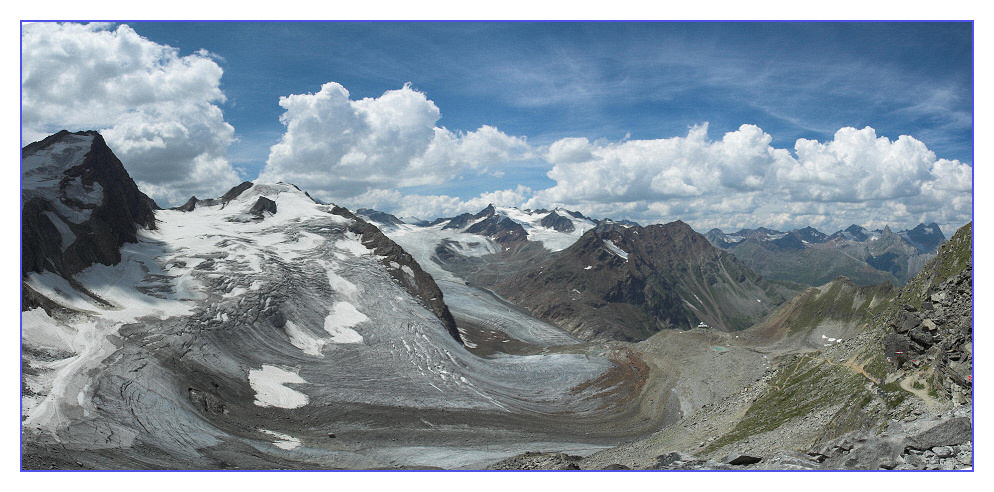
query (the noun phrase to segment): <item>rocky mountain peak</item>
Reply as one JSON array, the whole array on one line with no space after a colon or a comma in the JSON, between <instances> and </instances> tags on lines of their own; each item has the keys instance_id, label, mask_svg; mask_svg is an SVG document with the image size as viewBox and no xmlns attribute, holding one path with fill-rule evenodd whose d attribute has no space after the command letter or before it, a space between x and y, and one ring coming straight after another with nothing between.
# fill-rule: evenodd
<instances>
[{"instance_id":1,"label":"rocky mountain peak","mask_svg":"<svg viewBox=\"0 0 994 492\"><path fill-rule=\"evenodd\" d=\"M542 226L550 228L560 232L569 233L576 231L573 221L554 210L544 217L542 218L540 223Z\"/></svg>"},{"instance_id":2,"label":"rocky mountain peak","mask_svg":"<svg viewBox=\"0 0 994 492\"><path fill-rule=\"evenodd\" d=\"M27 145L22 150L22 273L50 270L68 278L94 263L113 265L120 261L120 246L126 242L136 242L138 228L155 229L154 202L139 189L120 161L106 144L102 136L97 131L70 132L63 130L41 141Z\"/></svg>"}]
</instances>

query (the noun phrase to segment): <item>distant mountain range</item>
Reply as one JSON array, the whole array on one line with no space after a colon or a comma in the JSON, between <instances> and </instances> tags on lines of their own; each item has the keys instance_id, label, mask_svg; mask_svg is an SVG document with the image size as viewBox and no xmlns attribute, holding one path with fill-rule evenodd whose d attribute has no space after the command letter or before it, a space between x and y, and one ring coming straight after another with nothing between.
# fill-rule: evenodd
<instances>
[{"instance_id":1,"label":"distant mountain range","mask_svg":"<svg viewBox=\"0 0 994 492\"><path fill-rule=\"evenodd\" d=\"M888 226L881 230L870 231L856 224L829 235L810 227L784 232L764 228L740 230L729 235L718 229L709 230L705 236L712 245L733 254L755 271L771 279L794 282L803 286L822 285L839 276L846 276L859 285L879 284L885 282L903 286L935 254L939 245L946 239L938 224L920 225L912 229L893 232Z\"/></svg>"},{"instance_id":2,"label":"distant mountain range","mask_svg":"<svg viewBox=\"0 0 994 492\"><path fill-rule=\"evenodd\" d=\"M784 301L784 297L770 284L762 279L734 257L713 247L698 233L681 221L644 227L604 222L584 234L577 242L545 262L539 262L493 286L496 291L529 310L535 317L552 322L584 339L642 340L663 329L691 329L702 323L726 331L745 329Z\"/></svg>"}]
</instances>

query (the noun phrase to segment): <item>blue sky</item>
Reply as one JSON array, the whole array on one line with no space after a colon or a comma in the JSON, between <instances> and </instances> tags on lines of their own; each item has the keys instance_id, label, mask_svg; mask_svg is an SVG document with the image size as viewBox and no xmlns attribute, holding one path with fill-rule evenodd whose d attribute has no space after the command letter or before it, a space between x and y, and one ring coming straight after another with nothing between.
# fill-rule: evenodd
<instances>
[{"instance_id":1,"label":"blue sky","mask_svg":"<svg viewBox=\"0 0 994 492\"><path fill-rule=\"evenodd\" d=\"M303 159L301 148L290 148L288 122L314 120L300 108L292 118L279 99L290 95L317 96L324 84L335 82L347 91L347 101L377 100L390 91L412 91L416 100L406 107L438 112L437 121L418 117L416 123L447 130L454 150L444 158L446 172L418 180L413 169L435 163L423 154L426 142L401 142L411 150L395 154L413 163L389 170L399 178L357 181L355 192L317 178L314 194L358 207L359 201L401 214L442 214L475 207L502 192L508 205L565 206L599 216L624 216L650 222L682 218L699 229L713 226L844 227L843 221L904 226L931 219L953 227L970 220L972 187L962 181L972 170L973 58L972 23L710 23L706 22L608 23L517 23L130 22L125 25L154 46L176 48L173 59L214 63L220 71L216 84L224 98L206 90L198 103L217 107L221 120L202 122L224 151L205 151L216 172L205 183L144 180L160 201L173 202L222 181L222 165L233 167L239 178L256 179L269 162L268 176L299 178L376 168L375 158L364 161L366 168L320 162L344 157L328 148L306 167L272 158L271 147L285 140L287 159ZM630 178L597 190L596 183L580 183L576 176L613 176L611 165ZM743 124L760 129L751 142L719 145L727 133L744 136ZM799 138L833 147L812 150L806 160L794 151ZM38 112L38 133L67 124ZM484 126L499 131L483 144L466 144ZM550 153L550 149L583 148L581 160ZM214 80L208 68L182 71L184 77ZM113 113L102 119L89 123L101 129L117 128ZM43 48L25 50L22 34L22 54L28 61L46 54ZM840 137L835 134L846 127L874 132ZM706 126L704 141L689 141L694 129ZM117 23L101 30L123 36ZM759 151L764 161L742 164ZM368 147L355 147L353 155L369 155ZM138 104L143 114L165 114ZM897 148L901 134L915 140ZM306 135L320 135L321 128L308 128ZM148 128L118 135L147 134Z\"/></svg>"},{"instance_id":2,"label":"blue sky","mask_svg":"<svg viewBox=\"0 0 994 492\"><path fill-rule=\"evenodd\" d=\"M346 87L355 98L375 97L410 82L443 110L439 124L453 130L471 131L487 123L511 135L527 135L532 143L549 143L561 137L620 140L629 132L634 140L682 135L692 125L710 121L712 132L734 131L742 123L754 123L774 136L773 145L790 148L798 137L828 139L838 128L873 126L881 136L913 135L943 157L972 162L972 25L968 23L724 23L682 22L582 23L283 22L243 23L138 22L128 24L150 40L180 48L185 55L203 49L222 56L222 88L229 99L224 114L242 139L228 151L239 162L260 169L272 146L283 132L277 100L283 95L316 92L324 82L335 81ZM948 104L934 108L920 98L948 91Z\"/></svg>"}]
</instances>

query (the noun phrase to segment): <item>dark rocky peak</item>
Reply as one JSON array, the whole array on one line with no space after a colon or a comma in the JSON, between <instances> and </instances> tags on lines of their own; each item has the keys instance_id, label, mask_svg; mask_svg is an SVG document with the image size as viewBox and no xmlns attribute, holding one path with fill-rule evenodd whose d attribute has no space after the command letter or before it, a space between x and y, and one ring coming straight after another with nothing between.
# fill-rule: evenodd
<instances>
[{"instance_id":1,"label":"dark rocky peak","mask_svg":"<svg viewBox=\"0 0 994 492\"><path fill-rule=\"evenodd\" d=\"M866 229L860 226L854 224L845 229L845 230L850 236L853 240L861 242L865 241L870 237L867 233Z\"/></svg>"},{"instance_id":2,"label":"dark rocky peak","mask_svg":"<svg viewBox=\"0 0 994 492\"><path fill-rule=\"evenodd\" d=\"M491 217L496 214L496 210L493 204L487 204L489 205L474 216L475 219L479 219L487 217Z\"/></svg>"},{"instance_id":3,"label":"dark rocky peak","mask_svg":"<svg viewBox=\"0 0 994 492\"><path fill-rule=\"evenodd\" d=\"M430 225L433 225L447 221L449 222L442 229L461 229L465 228L474 222L484 218L493 217L498 215L494 206L491 204L476 214L464 213L450 219L437 219Z\"/></svg>"},{"instance_id":4,"label":"dark rocky peak","mask_svg":"<svg viewBox=\"0 0 994 492\"><path fill-rule=\"evenodd\" d=\"M375 223L388 226L395 226L404 224L404 221L391 214L372 209L362 208L358 208L355 213Z\"/></svg>"},{"instance_id":5,"label":"dark rocky peak","mask_svg":"<svg viewBox=\"0 0 994 492\"><path fill-rule=\"evenodd\" d=\"M557 211L553 211L541 219L540 224L544 227L550 228L560 232L570 233L575 231L575 226L572 220L559 214Z\"/></svg>"},{"instance_id":6,"label":"dark rocky peak","mask_svg":"<svg viewBox=\"0 0 994 492\"><path fill-rule=\"evenodd\" d=\"M223 206L240 195L245 191L249 189L253 186L253 182L245 181L234 187L219 198L220 202Z\"/></svg>"},{"instance_id":7,"label":"dark rocky peak","mask_svg":"<svg viewBox=\"0 0 994 492\"><path fill-rule=\"evenodd\" d=\"M195 210L196 206L199 201L196 196L192 196L187 202L180 206L172 208L171 210L175 210L183 212L191 212Z\"/></svg>"},{"instance_id":8,"label":"dark rocky peak","mask_svg":"<svg viewBox=\"0 0 994 492\"><path fill-rule=\"evenodd\" d=\"M440 218L433 222L432 225L448 221L448 223L441 229L463 229L477 219L473 214L464 213L449 219Z\"/></svg>"},{"instance_id":9,"label":"dark rocky peak","mask_svg":"<svg viewBox=\"0 0 994 492\"><path fill-rule=\"evenodd\" d=\"M114 265L121 261L120 246L126 242L137 242L138 228L155 229L154 202L141 191L98 132L88 131L73 133L62 131L56 134L22 148L22 274L49 270L68 278L95 263Z\"/></svg>"},{"instance_id":10,"label":"dark rocky peak","mask_svg":"<svg viewBox=\"0 0 994 492\"><path fill-rule=\"evenodd\" d=\"M817 230L810 226L794 231L793 232L800 240L815 244L826 242L829 236Z\"/></svg>"},{"instance_id":11,"label":"dark rocky peak","mask_svg":"<svg viewBox=\"0 0 994 492\"><path fill-rule=\"evenodd\" d=\"M527 240L527 233L521 225L503 215L497 214L492 214L486 218L475 223L465 230L466 233L477 234L490 237L499 243L504 244Z\"/></svg>"},{"instance_id":12,"label":"dark rocky peak","mask_svg":"<svg viewBox=\"0 0 994 492\"><path fill-rule=\"evenodd\" d=\"M665 224L656 224L643 227L632 227L630 230L648 255L658 255L652 260L657 263L663 261L667 262L678 261L697 262L714 257L720 252L710 244L704 236L694 230L687 224L682 221L679 220Z\"/></svg>"},{"instance_id":13,"label":"dark rocky peak","mask_svg":"<svg viewBox=\"0 0 994 492\"><path fill-rule=\"evenodd\" d=\"M738 242L736 241L732 241L727 234L717 228L713 228L703 235L713 247L721 249L727 249Z\"/></svg>"},{"instance_id":14,"label":"dark rocky peak","mask_svg":"<svg viewBox=\"0 0 994 492\"><path fill-rule=\"evenodd\" d=\"M70 132L67 130L62 130L39 141L31 143L22 148L22 159L30 155L36 154L43 149L50 148L56 144L62 143L69 144L81 142L85 139L80 137L94 137L99 135L98 131L88 130L90 131Z\"/></svg>"},{"instance_id":15,"label":"dark rocky peak","mask_svg":"<svg viewBox=\"0 0 994 492\"><path fill-rule=\"evenodd\" d=\"M571 215L575 218L586 220L588 220L592 222L596 222L596 221L590 218L583 215L582 213L574 211L565 210L565 212Z\"/></svg>"},{"instance_id":16,"label":"dark rocky peak","mask_svg":"<svg viewBox=\"0 0 994 492\"><path fill-rule=\"evenodd\" d=\"M772 289L730 255L711 246L705 238L682 221L660 224L627 227L615 222L604 220L546 263L536 264L496 285L497 292L527 308L535 315L585 339L642 340L665 328L694 327L702 320L723 330L742 329L769 311L768 307L784 300L766 292Z\"/></svg>"},{"instance_id":17,"label":"dark rocky peak","mask_svg":"<svg viewBox=\"0 0 994 492\"><path fill-rule=\"evenodd\" d=\"M328 205L328 203L326 203L318 199L311 196L308 192L304 191L304 195L306 196L310 199L315 203L319 205Z\"/></svg>"},{"instance_id":18,"label":"dark rocky peak","mask_svg":"<svg viewBox=\"0 0 994 492\"><path fill-rule=\"evenodd\" d=\"M670 265L676 262L698 262L703 258L710 258L716 255L717 251L704 236L693 230L688 224L678 220L665 224L655 224L647 226L626 226L616 222L602 221L585 235L592 233L604 241L608 241L627 254L630 260L633 255L654 264L665 264Z\"/></svg>"},{"instance_id":19,"label":"dark rocky peak","mask_svg":"<svg viewBox=\"0 0 994 492\"><path fill-rule=\"evenodd\" d=\"M921 224L910 230L906 231L901 235L912 243L920 253L934 253L945 238L938 224L934 222L928 225Z\"/></svg>"},{"instance_id":20,"label":"dark rocky peak","mask_svg":"<svg viewBox=\"0 0 994 492\"><path fill-rule=\"evenodd\" d=\"M249 213L262 219L267 213L272 215L277 213L277 204L272 200L263 196L259 196L257 200L250 210Z\"/></svg>"},{"instance_id":21,"label":"dark rocky peak","mask_svg":"<svg viewBox=\"0 0 994 492\"><path fill-rule=\"evenodd\" d=\"M184 212L191 212L195 210L197 206L210 206L221 205L223 209L228 203L236 198L249 189L253 187L253 183L246 181L230 189L219 198L214 198L201 200L193 196L182 206L172 208L171 210L176 210Z\"/></svg>"}]
</instances>

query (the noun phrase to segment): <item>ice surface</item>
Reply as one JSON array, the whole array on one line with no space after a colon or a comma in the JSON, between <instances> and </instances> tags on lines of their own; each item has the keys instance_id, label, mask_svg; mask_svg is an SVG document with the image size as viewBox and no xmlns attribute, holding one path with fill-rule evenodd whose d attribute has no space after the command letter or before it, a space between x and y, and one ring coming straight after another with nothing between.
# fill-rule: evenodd
<instances>
[{"instance_id":1,"label":"ice surface","mask_svg":"<svg viewBox=\"0 0 994 492\"><path fill-rule=\"evenodd\" d=\"M284 326L287 334L290 338L291 344L300 349L306 354L318 357L323 357L321 350L327 341L318 337L307 330L299 327L291 321L287 320Z\"/></svg>"},{"instance_id":2,"label":"ice surface","mask_svg":"<svg viewBox=\"0 0 994 492\"><path fill-rule=\"evenodd\" d=\"M224 378L249 382L233 389L248 404L289 409L309 418L333 405L353 403L410 408L474 409L486 412L550 413L596 411L605 401L574 389L613 367L606 358L578 349L532 355L477 357L450 336L437 317L393 279L382 262L345 229L350 220L329 213L330 206L315 204L290 185L254 186L226 205L198 206L193 212L157 211L158 229L140 232L140 243L124 245L119 266L93 266L76 277L90 292L79 291L54 273L30 274L24 282L36 291L80 313L75 320L56 319L37 309L22 313L24 344L64 352L60 360L30 362L37 373L25 381L42 396L25 399L26 425L54 430L65 427L67 412L95 412L92 393L120 357L121 327L149 332L146 337L124 338L126 344L141 342L140 350L175 350L179 367L191 360ZM395 238L437 281L456 318L494 329L540 348L574 344L578 341L559 329L531 317L491 293L470 286L431 260L436 247L445 239L474 254L491 254L501 247L488 238L428 227L423 235L402 224ZM150 385L147 374L169 374L175 369L153 371L156 361L152 357L144 380L132 375L130 367L117 369L137 381L128 404L143 405L161 421L160 429L184 429L183 433L165 438L168 444L197 438L193 450L226 435L200 420L177 420L162 400L176 389ZM276 200L279 212L260 221L245 213L260 195ZM266 434L279 439L274 445L310 452L308 443L294 444L293 436ZM190 407L184 382L177 406ZM125 430L112 429L117 439L135 438Z\"/></svg>"},{"instance_id":3,"label":"ice surface","mask_svg":"<svg viewBox=\"0 0 994 492\"><path fill-rule=\"evenodd\" d=\"M348 297L354 296L358 291L356 285L346 280L337 273L331 268L327 268L327 274L330 287L336 291Z\"/></svg>"}]
</instances>

